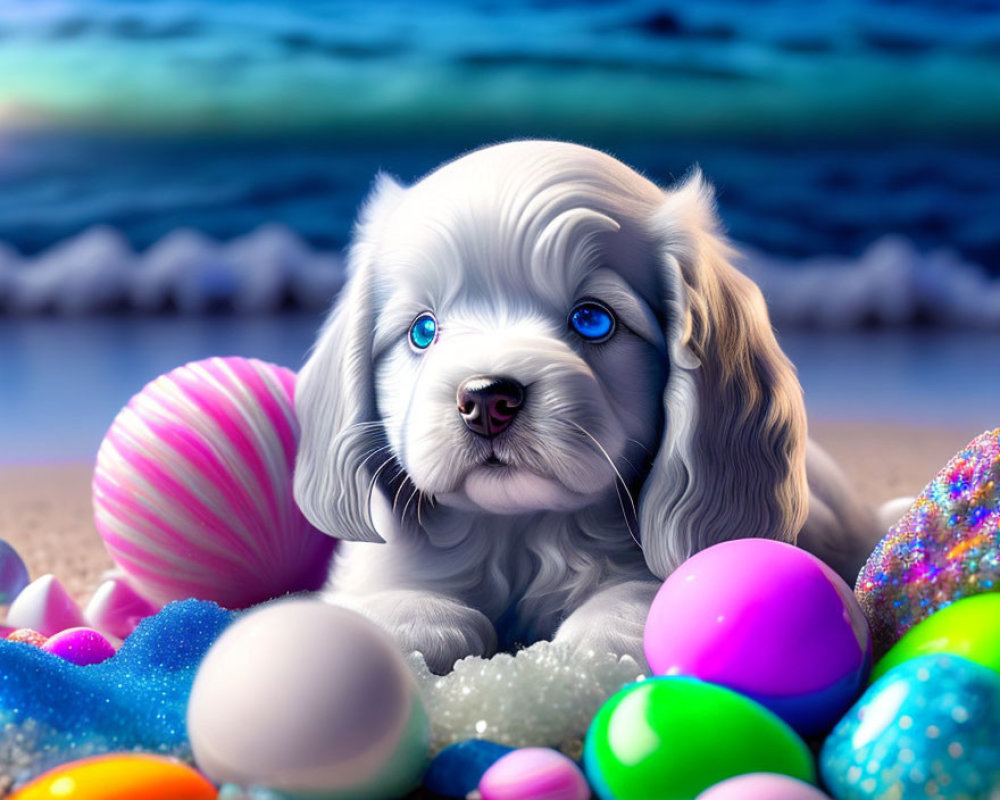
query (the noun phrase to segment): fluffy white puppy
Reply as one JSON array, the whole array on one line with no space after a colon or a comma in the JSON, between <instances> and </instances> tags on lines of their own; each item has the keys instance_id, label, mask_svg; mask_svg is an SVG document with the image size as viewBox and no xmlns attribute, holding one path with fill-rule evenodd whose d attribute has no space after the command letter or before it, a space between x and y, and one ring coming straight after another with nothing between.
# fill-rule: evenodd
<instances>
[{"instance_id":1,"label":"fluffy white puppy","mask_svg":"<svg viewBox=\"0 0 1000 800\"><path fill-rule=\"evenodd\" d=\"M441 167L409 189L381 176L362 214L349 255L349 279L298 381L296 404L302 431L295 481L296 500L313 525L342 540L327 592L332 601L356 607L389 630L404 650L421 650L433 670L446 672L457 659L550 638L643 659L641 629L660 582L687 557L711 544L738 537L764 537L803 544L852 581L880 533L873 514L854 500L835 466L808 442L801 389L773 334L759 288L729 264L733 253L719 232L711 192L697 171L676 189L663 190L607 154L563 142L521 141L485 148Z\"/></svg>"}]
</instances>

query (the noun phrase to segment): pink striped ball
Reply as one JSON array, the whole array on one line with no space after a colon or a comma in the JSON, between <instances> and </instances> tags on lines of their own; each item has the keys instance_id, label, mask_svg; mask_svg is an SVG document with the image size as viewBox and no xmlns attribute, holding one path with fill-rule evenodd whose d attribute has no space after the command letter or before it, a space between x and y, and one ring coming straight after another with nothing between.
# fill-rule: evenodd
<instances>
[{"instance_id":1,"label":"pink striped ball","mask_svg":"<svg viewBox=\"0 0 1000 800\"><path fill-rule=\"evenodd\" d=\"M548 748L533 747L514 750L498 760L483 775L477 788L482 800L587 800L592 796L587 781L577 764L560 752Z\"/></svg>"},{"instance_id":2,"label":"pink striped ball","mask_svg":"<svg viewBox=\"0 0 1000 800\"><path fill-rule=\"evenodd\" d=\"M335 541L308 524L293 500L292 479L299 429L294 410L294 372L253 358L228 357L192 362L154 380L142 389L116 417L99 450L93 484L95 523L112 557L140 593L160 604L190 597L211 600L229 608L243 608L286 593L318 589L323 584Z\"/></svg>"}]
</instances>

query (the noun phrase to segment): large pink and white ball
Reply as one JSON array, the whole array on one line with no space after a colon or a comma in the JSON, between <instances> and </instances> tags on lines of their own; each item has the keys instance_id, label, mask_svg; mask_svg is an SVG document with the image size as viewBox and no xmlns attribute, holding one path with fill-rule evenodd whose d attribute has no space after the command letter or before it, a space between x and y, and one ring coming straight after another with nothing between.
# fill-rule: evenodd
<instances>
[{"instance_id":1,"label":"large pink and white ball","mask_svg":"<svg viewBox=\"0 0 1000 800\"><path fill-rule=\"evenodd\" d=\"M254 359L228 357L192 362L152 381L117 415L100 448L93 483L95 523L114 561L142 594L159 603L193 597L240 609L287 593L319 589L324 581L335 541L311 526L294 503L292 481L299 431L294 409L295 372Z\"/></svg>"},{"instance_id":2,"label":"large pink and white ball","mask_svg":"<svg viewBox=\"0 0 1000 800\"><path fill-rule=\"evenodd\" d=\"M851 705L865 685L871 663L871 640L864 615L849 586L821 560L795 546L767 539L747 538L724 542L697 553L671 574L657 593L649 613L644 634L644 651L653 674L690 676L735 690L769 708L805 737L827 731Z\"/></svg>"}]
</instances>

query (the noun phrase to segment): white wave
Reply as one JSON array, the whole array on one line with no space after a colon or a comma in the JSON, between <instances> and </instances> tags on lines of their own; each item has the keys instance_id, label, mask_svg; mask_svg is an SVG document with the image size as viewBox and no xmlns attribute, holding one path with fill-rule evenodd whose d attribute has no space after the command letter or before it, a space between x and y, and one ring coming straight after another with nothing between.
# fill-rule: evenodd
<instances>
[{"instance_id":1,"label":"white wave","mask_svg":"<svg viewBox=\"0 0 1000 800\"><path fill-rule=\"evenodd\" d=\"M26 258L0 242L0 311L21 316L40 313L89 314L123 308L145 313L174 309L182 314L197 314L224 307L237 314L266 314L286 307L320 309L327 307L346 279L343 259L337 254L315 250L283 224L269 224L224 244L191 229L176 229L141 254L134 253L120 232L101 225L55 245L36 257ZM745 247L739 267L761 286L776 325L793 328L849 329L868 326L903 327L920 323L959 328L1000 328L1000 280L990 278L982 268L945 249L922 254L906 238L885 235L856 258L825 256L798 261L778 259Z\"/></svg>"},{"instance_id":2,"label":"white wave","mask_svg":"<svg viewBox=\"0 0 1000 800\"><path fill-rule=\"evenodd\" d=\"M908 239L888 234L874 242L857 258L826 256L793 262L773 258L744 247L745 256L739 267L760 285L775 323L789 327L808 327L826 329L849 329L868 326L899 327L917 324L928 324L960 328L1000 329L1000 280L990 278L980 266L965 261L953 251L943 249L921 254Z\"/></svg>"},{"instance_id":3,"label":"white wave","mask_svg":"<svg viewBox=\"0 0 1000 800\"><path fill-rule=\"evenodd\" d=\"M313 251L298 235L284 226L273 224L260 227L247 235L223 244L189 228L171 231L142 254L135 253L120 233L108 227L97 226L54 246L33 258L22 258L0 243L0 308L18 316L45 313L80 315L125 308L147 313L172 309L185 314L198 314L225 307L238 314L270 313L287 306L312 309L326 307L344 282L343 260L333 254Z\"/></svg>"},{"instance_id":4,"label":"white wave","mask_svg":"<svg viewBox=\"0 0 1000 800\"><path fill-rule=\"evenodd\" d=\"M48 311L69 315L102 311L120 304L125 295L129 276L136 256L121 232L105 226L95 226L50 248L34 259L24 260L12 270L7 305L23 315Z\"/></svg>"}]
</instances>

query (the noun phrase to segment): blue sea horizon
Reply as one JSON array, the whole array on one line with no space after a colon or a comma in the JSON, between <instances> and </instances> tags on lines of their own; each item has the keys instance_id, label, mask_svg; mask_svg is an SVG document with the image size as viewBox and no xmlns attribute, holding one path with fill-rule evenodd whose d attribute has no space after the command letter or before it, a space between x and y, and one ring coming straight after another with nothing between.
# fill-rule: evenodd
<instances>
[{"instance_id":1,"label":"blue sea horizon","mask_svg":"<svg viewBox=\"0 0 1000 800\"><path fill-rule=\"evenodd\" d=\"M0 464L91 463L114 416L148 381L193 359L231 355L257 358L298 370L306 358L322 319L322 314L292 314L262 317L38 319L0 320L0 376ZM780 344L796 366L804 391L807 410L812 422L863 422L943 427L975 433L1000 426L1000 373L994 367L1000 347L1000 333L886 330L829 334L821 331L779 331Z\"/></svg>"},{"instance_id":2,"label":"blue sea horizon","mask_svg":"<svg viewBox=\"0 0 1000 800\"><path fill-rule=\"evenodd\" d=\"M811 417L996 426L1000 287L1000 1L974 0L906 4L887 0L831 0L804 7L795 0L748 4L740 0L571 2L559 0L427 0L416 14L408 3L349 0L194 0L155 4L136 0L0 5L0 358L0 462L90 460L116 411L148 380L191 359L234 353L299 366L325 308L344 280L342 250L377 171L411 183L439 164L478 146L513 138L562 138L604 149L666 187L698 165L716 188L720 215L728 234L751 254L741 267L761 285L786 349L799 369Z\"/></svg>"}]
</instances>

